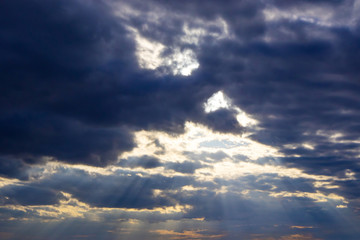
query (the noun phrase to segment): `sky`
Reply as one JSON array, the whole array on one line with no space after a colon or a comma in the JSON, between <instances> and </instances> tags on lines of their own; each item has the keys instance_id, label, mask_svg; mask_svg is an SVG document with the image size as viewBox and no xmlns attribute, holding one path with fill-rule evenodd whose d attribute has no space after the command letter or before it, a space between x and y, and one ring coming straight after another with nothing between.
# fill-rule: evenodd
<instances>
[{"instance_id":1,"label":"sky","mask_svg":"<svg viewBox=\"0 0 360 240\"><path fill-rule=\"evenodd\" d=\"M172 0L1 0L0 8L0 239L23 240L145 239L150 240L235 240L359 240L360 234L360 0Z\"/></svg>"}]
</instances>

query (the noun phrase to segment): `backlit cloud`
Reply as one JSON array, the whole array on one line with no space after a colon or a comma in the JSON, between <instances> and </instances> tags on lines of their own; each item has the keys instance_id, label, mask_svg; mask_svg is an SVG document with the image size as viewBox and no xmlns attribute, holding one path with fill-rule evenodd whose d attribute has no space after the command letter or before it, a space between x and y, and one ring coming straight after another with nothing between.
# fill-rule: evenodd
<instances>
[{"instance_id":1,"label":"backlit cloud","mask_svg":"<svg viewBox=\"0 0 360 240\"><path fill-rule=\"evenodd\" d=\"M359 239L360 189L360 138L359 73L360 60L359 1L351 0L238 1L158 0L91 0L87 1L3 0L0 4L0 87L0 239L150 239L207 239L318 240Z\"/></svg>"}]
</instances>

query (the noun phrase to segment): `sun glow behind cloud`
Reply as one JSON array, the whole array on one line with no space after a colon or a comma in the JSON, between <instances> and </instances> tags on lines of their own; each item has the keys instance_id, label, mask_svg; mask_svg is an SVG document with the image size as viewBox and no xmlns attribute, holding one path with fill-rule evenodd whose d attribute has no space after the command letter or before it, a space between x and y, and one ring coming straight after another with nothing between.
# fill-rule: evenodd
<instances>
[{"instance_id":1,"label":"sun glow behind cloud","mask_svg":"<svg viewBox=\"0 0 360 240\"><path fill-rule=\"evenodd\" d=\"M146 18L148 23L141 26L136 27L128 25L127 27L136 43L136 55L138 62L140 68L152 70L156 70L159 75L175 75L190 76L194 71L200 67L197 57L196 51L205 39L215 41L219 41L225 39L229 39L233 37L229 31L229 26L223 18L219 17L213 20L209 20L205 21L199 18L195 18L188 22L184 22L181 34L177 40L170 45L148 38L141 34L142 30L146 32L149 28L149 24L156 25L160 25L169 19L181 19L183 15L174 14L168 15L165 10L156 8L151 11L145 13L138 10L128 4L123 3L119 6L115 1L112 5L116 16L123 20L131 22L131 18L142 16Z\"/></svg>"},{"instance_id":2,"label":"sun glow behind cloud","mask_svg":"<svg viewBox=\"0 0 360 240\"><path fill-rule=\"evenodd\" d=\"M187 122L185 126L185 133L180 135L175 136L161 131L140 131L135 133L135 138L138 146L131 151L125 153L119 158L128 159L136 157L141 157L142 155L153 156L161 160L165 165L144 171L140 167L131 171L140 171L143 174L162 174L166 176L187 175L188 173L179 172L167 168L165 164L177 163L194 162L203 166L195 170L192 175L200 182L212 182L218 179L230 181L250 176L256 176L260 179L264 176L273 175L277 178L302 179L307 179L313 182L312 186L316 189L326 188L327 189L334 189L339 187L333 182L351 180L353 175L347 173L344 178L322 175L310 174L296 168L284 167L279 160L283 156L276 148L259 143L249 138L247 134L227 134L214 132L202 125L191 122ZM346 204L347 202L344 197L334 194L321 193L318 189L316 193L306 192L297 192L277 191L277 186L273 185L269 191L265 191L269 197L273 197L277 198L288 197L310 198L318 202L336 201L340 204ZM248 127L259 123L240 109L232 104L230 99L220 91L211 96L204 105L204 111L208 113L222 108L229 109L235 109L239 114L238 118L247 119L249 124L243 124ZM225 186L219 186L217 192L225 193L229 191L229 188ZM202 188L187 187L187 191L197 191ZM242 188L239 192L246 194L252 189ZM239 124L243 123L239 120Z\"/></svg>"},{"instance_id":3,"label":"sun glow behind cloud","mask_svg":"<svg viewBox=\"0 0 360 240\"><path fill-rule=\"evenodd\" d=\"M187 122L185 126L185 133L178 135L174 135L160 131L139 131L134 133L137 147L119 156L120 163L126 158L130 165L113 165L106 168L101 168L79 165L67 165L64 169L75 169L86 172L90 176L97 176L110 177L119 175L137 176L141 178L147 177L162 176L172 178L192 175L196 184L187 184L179 189L170 190L154 189L152 194L156 198L165 198L170 194L178 194L182 192L193 194L207 190L201 185L210 183L215 184L214 192L218 195L236 194L243 198L251 199L259 194L264 198L274 199L289 198L304 198L311 199L316 203L322 204L334 201L336 208L341 209L347 208L348 201L342 196L332 193L323 193L321 189L337 189L336 181L345 181L353 179L353 174L349 169L343 177L337 177L305 173L300 169L283 166L280 160L283 156L276 148L259 143L249 138L247 134L218 133L211 130L205 126L194 122ZM132 214L155 214L171 217L180 216L192 211L193 206L177 203L173 205L148 209L136 209L119 208L115 211L110 208L95 208L74 198L70 193L62 192L64 199L60 201L59 205L50 207L42 206L30 206L19 208L15 206L2 207L4 209L13 208L14 210L24 212L33 211L38 218L56 219L79 218L101 219L99 215L115 213L120 216ZM230 109L235 109L257 124L257 122L231 103L231 99L221 92L217 92L204 103L204 111L209 113L221 108ZM287 179L307 179L316 191L312 192L282 190L275 182L282 178ZM145 169L141 166L132 165L131 162L144 156L152 157L160 160L160 164ZM39 180L50 178L65 167L60 163L48 163L42 176ZM258 181L267 180L266 188L257 189L252 186L243 185L236 187L236 181L247 183L249 177L256 177ZM183 166L191 164L197 167L189 171L175 168L171 166ZM16 184L16 181L9 181L3 186ZM222 184L219 179L228 183Z\"/></svg>"},{"instance_id":4,"label":"sun glow behind cloud","mask_svg":"<svg viewBox=\"0 0 360 240\"><path fill-rule=\"evenodd\" d=\"M290 201L309 199L315 204L321 205L332 204L334 208L343 211L347 209L348 200L343 196L327 191L339 188L337 182L346 181L354 179L354 173L349 169L343 177L339 177L307 173L300 169L283 165L280 159L285 156L277 148L254 141L246 131L255 131L259 122L231 102L233 101L220 91L213 94L204 104L204 111L208 114L223 109L234 110L237 114L237 120L246 130L244 134L222 133L216 132L201 124L192 122L186 122L184 133L176 135L161 131L140 131L134 132L135 141L138 145L133 149L120 155L118 162L105 168L93 167L81 165L67 165L51 162L42 168L43 174L34 181L46 181L57 175L62 171L79 171L94 180L98 178L122 178L149 179L161 176L170 179L178 177L189 177L193 179L192 183L185 183L181 186L168 189L157 187L151 190L151 197L158 199L173 198L172 203L166 206L144 207L107 207L95 206L75 198L71 193L64 191L60 193L63 197L57 205L48 206L44 205L38 205L20 206L9 204L0 208L0 210L21 212L26 217L20 217L15 220L29 221L28 215L31 211L31 216L44 222L64 221L68 219L87 219L93 221L103 221L108 217L122 219L122 226L127 226L129 234L138 231L147 219L155 217L161 219L179 219L185 216L191 216L192 212L196 210L196 206L176 199L179 194L193 197L208 191L208 186L211 186L212 197L220 197L225 199L229 196L244 200L259 201L267 201L272 204L283 199ZM149 233L165 236L169 236L174 239L222 238L227 234L202 234L203 230L190 229L182 232L174 231L174 225L157 225L148 229ZM307 181L311 190L288 190L280 184L282 180L289 181ZM206 227L207 222L203 215L196 215L187 221L196 222L201 218ZM19 181L8 181L2 186L11 186L17 184L21 186L27 186ZM130 188L140 184L140 189L146 186L136 181L130 181ZM152 165L142 164L137 160L147 161L157 159ZM225 202L220 207L228 211ZM120 230L112 230L114 234L118 234ZM3 201L10 200L7 196ZM289 145L288 148L296 148ZM127 160L127 164L121 164ZM206 200L211 202L211 198Z\"/></svg>"},{"instance_id":5,"label":"sun glow behind cloud","mask_svg":"<svg viewBox=\"0 0 360 240\"><path fill-rule=\"evenodd\" d=\"M235 1L93 0L87 1L5 0L0 3L0 16L3 35L0 39L1 63L0 79L3 93L0 99L1 113L0 122L0 239L102 239L106 240L123 239L134 240L185 239L318 240L359 239L359 168L360 146L358 117L359 112L358 56L360 52L359 11L360 1L309 1Z\"/></svg>"},{"instance_id":6,"label":"sun glow behind cloud","mask_svg":"<svg viewBox=\"0 0 360 240\"><path fill-rule=\"evenodd\" d=\"M315 188L336 188L337 186L332 184L333 181L342 181L351 180L353 175L349 174L344 178L340 178L322 175L314 175L303 172L299 169L284 167L276 159L284 156L275 149L275 148L261 144L246 137L232 134L228 134L216 133L201 125L188 122L185 128L186 130L184 134L177 136L172 136L164 132L146 131L142 131L135 133L135 137L138 147L129 152L123 154L120 158L125 158L138 157L144 155L154 156L160 159L165 163L177 162L182 163L186 161L194 161L191 157L197 157L196 161L208 166L195 171L195 177L200 181L212 181L218 178L229 180L236 179L247 176L256 176L260 177L267 174L274 174L280 177L299 179L303 178L312 180ZM320 193L316 195L312 194L302 193L293 194L284 192L274 193L268 192L272 197L289 196L298 196L309 197L315 199L330 199L344 201L344 198L336 195L331 195L325 196ZM167 176L181 175L185 174L161 167L160 168L148 169L142 174L163 174ZM262 159L270 159L267 164L258 161ZM158 142L158 145L154 143L155 138ZM134 170L142 172L141 168ZM164 148L159 147L159 144L166 147Z\"/></svg>"},{"instance_id":7,"label":"sun glow behind cloud","mask_svg":"<svg viewBox=\"0 0 360 240\"><path fill-rule=\"evenodd\" d=\"M193 71L199 67L199 64L196 58L194 51L190 49L186 49L182 50L178 47L171 49L172 53L165 56L165 51L168 48L162 44L158 42L147 39L139 34L139 32L135 29L131 29L134 34L134 36L136 43L136 54L138 61L140 67L146 69L155 70L161 68L169 68L172 75L178 75L189 76Z\"/></svg>"},{"instance_id":8,"label":"sun glow behind cloud","mask_svg":"<svg viewBox=\"0 0 360 240\"><path fill-rule=\"evenodd\" d=\"M231 100L227 97L226 97L222 91L220 91L218 92L213 94L207 101L204 105L204 109L206 113L209 113L217 110L222 108L229 109L231 106Z\"/></svg>"},{"instance_id":9,"label":"sun glow behind cloud","mask_svg":"<svg viewBox=\"0 0 360 240\"><path fill-rule=\"evenodd\" d=\"M237 112L237 114L236 118L240 125L244 127L256 126L259 122L243 111L238 107L233 105L230 98L225 95L222 91L219 91L215 93L204 103L204 110L206 113L210 113L216 111L220 109L231 109Z\"/></svg>"}]
</instances>

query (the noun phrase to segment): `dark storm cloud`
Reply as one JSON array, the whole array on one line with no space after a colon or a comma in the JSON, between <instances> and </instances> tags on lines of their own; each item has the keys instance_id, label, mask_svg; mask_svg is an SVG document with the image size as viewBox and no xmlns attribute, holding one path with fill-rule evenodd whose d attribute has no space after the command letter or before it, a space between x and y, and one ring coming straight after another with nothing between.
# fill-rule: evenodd
<instances>
[{"instance_id":1,"label":"dark storm cloud","mask_svg":"<svg viewBox=\"0 0 360 240\"><path fill-rule=\"evenodd\" d=\"M236 118L236 112L234 111L229 110L225 109L221 109L207 114L205 121L204 121L207 126L216 131L223 132L236 133L240 133L244 131L244 130L239 124Z\"/></svg>"},{"instance_id":2,"label":"dark storm cloud","mask_svg":"<svg viewBox=\"0 0 360 240\"><path fill-rule=\"evenodd\" d=\"M348 199L353 200L358 200L360 196L360 185L358 180L349 180L345 181L340 181L336 183L340 186L339 191L343 195ZM358 207L360 207L360 203L357 203ZM356 203L356 201L353 202Z\"/></svg>"},{"instance_id":3,"label":"dark storm cloud","mask_svg":"<svg viewBox=\"0 0 360 240\"><path fill-rule=\"evenodd\" d=\"M0 44L3 53L0 58L2 86L3 93L0 97L0 105L2 110L1 123L1 154L8 154L36 162L44 155L62 161L102 166L114 161L119 152L133 148L132 136L127 132L136 129L157 129L175 132L183 132L184 121L190 120L203 123L217 131L240 131L233 112L222 110L206 115L203 110L203 102L217 90L218 86L212 84L203 73L189 77L171 76L158 77L152 72L138 69L135 56L135 44L119 18L114 16L112 10L103 1L91 1L86 4L79 1L70 2L66 1L51 2L35 1L2 1L1 6L1 26L3 34ZM257 11L254 4L245 2L236 7L244 12L255 12L244 18L252 20ZM169 36L175 36L175 33L156 25L157 31ZM174 26L174 31L182 32L183 24ZM160 36L154 35L157 41L162 41ZM230 6L222 11L227 12L231 10ZM240 30L247 24L241 23ZM236 13L232 11L231 16L235 17ZM217 9L214 1L212 8Z\"/></svg>"},{"instance_id":4,"label":"dark storm cloud","mask_svg":"<svg viewBox=\"0 0 360 240\"><path fill-rule=\"evenodd\" d=\"M40 113L32 113L28 114L17 114L5 119L1 118L0 131L1 135L0 144L0 151L4 154L11 154L23 157L25 161L32 162L36 161L40 156L51 156L61 160L73 163L86 163L100 166L117 159L117 154L122 150L129 150L133 146L132 137L127 131L120 128L93 128L79 122L52 116Z\"/></svg>"},{"instance_id":5,"label":"dark storm cloud","mask_svg":"<svg viewBox=\"0 0 360 240\"><path fill-rule=\"evenodd\" d=\"M47 188L38 187L34 186L16 186L10 185L4 187L0 189L1 200L1 205L11 204L18 205L51 205L59 203L60 200L66 198L60 192Z\"/></svg>"},{"instance_id":6,"label":"dark storm cloud","mask_svg":"<svg viewBox=\"0 0 360 240\"><path fill-rule=\"evenodd\" d=\"M295 6L301 4L305 4L305 3L317 5L315 4L323 4L336 5L334 6L339 5L345 2L347 2L347 0L297 0L293 1L279 0L273 0L273 1L278 7L285 6Z\"/></svg>"},{"instance_id":7,"label":"dark storm cloud","mask_svg":"<svg viewBox=\"0 0 360 240\"><path fill-rule=\"evenodd\" d=\"M0 40L1 83L2 93L0 97L1 112L1 154L8 154L20 157L28 156L33 159L43 156L47 156L72 163L82 163L102 166L115 160L118 153L133 147L132 138L127 129L159 129L178 132L183 131L184 120L205 118L201 104L213 92L209 86L204 92L201 80L191 79L183 81L182 77L157 77L148 71L139 70L136 62L134 42L129 38L129 34L107 6L100 1L91 1L85 4L79 1L61 1L53 2L35 1L2 1L0 9L2 36Z\"/></svg>"},{"instance_id":8,"label":"dark storm cloud","mask_svg":"<svg viewBox=\"0 0 360 240\"><path fill-rule=\"evenodd\" d=\"M171 169L177 172L183 173L187 173L191 174L195 173L195 170L201 168L205 167L205 166L197 162L186 161L184 162L174 162L166 164L166 168L169 169Z\"/></svg>"},{"instance_id":9,"label":"dark storm cloud","mask_svg":"<svg viewBox=\"0 0 360 240\"><path fill-rule=\"evenodd\" d=\"M51 2L35 1L5 1L1 3L1 27L3 34L0 44L3 53L0 58L2 86L3 93L0 98L0 105L2 109L1 124L1 154L8 154L35 162L45 156L72 163L81 163L102 166L114 161L118 153L133 147L132 138L127 129L158 129L176 132L183 132L183 125L186 120L201 122L218 131L240 131L233 112L221 110L207 115L203 112L203 102L218 88L208 83L205 76L195 75L185 80L184 77L157 77L149 71L140 70L137 65L135 55L135 45L119 19L114 16L111 9L103 1L91 1L86 4L79 1L69 2L65 1ZM256 5L249 2L243 2L235 7L248 14L239 22L239 30L247 25L244 19L254 22L254 16L258 16ZM156 25L157 31L169 36L176 36L174 32ZM222 8L223 13L231 12L227 17L237 17L231 6ZM182 32L183 25L174 24L174 31ZM214 1L211 8L216 11L217 7ZM160 36L153 35L158 41L162 41ZM199 12L199 16L204 17L203 13Z\"/></svg>"},{"instance_id":10,"label":"dark storm cloud","mask_svg":"<svg viewBox=\"0 0 360 240\"><path fill-rule=\"evenodd\" d=\"M241 44L231 41L225 41L221 44L204 46L200 58L201 70L207 70L216 69L217 75L208 76L208 81L222 85L223 90L233 101L237 105L246 112L252 114L260 123L261 130L254 133L252 138L266 144L276 146L287 155L296 154L302 156L295 158L286 158L300 167L313 172L333 174L335 172L341 172L348 168L358 171L354 160L358 159L357 150L360 146L355 142L339 142L343 140L354 140L359 136L357 119L360 115L360 108L358 95L360 88L357 76L359 70L358 49L359 30L336 26L332 27L300 20L281 19L274 22L267 23L267 34L271 36L272 32L280 28L288 35L271 41L251 41ZM344 134L335 143L329 136L336 133ZM302 146L303 142L313 144L314 149L309 149ZM287 144L297 145L292 151L283 146ZM323 158L322 162L309 160ZM328 136L321 135L323 130ZM302 161L302 157L310 159Z\"/></svg>"},{"instance_id":11,"label":"dark storm cloud","mask_svg":"<svg viewBox=\"0 0 360 240\"><path fill-rule=\"evenodd\" d=\"M215 0L207 1L205 5L202 1L193 1L189 0L181 1L174 1L154 0L151 2L159 3L166 8L173 12L185 14L189 14L191 16L196 16L207 20L214 19L221 16L228 23L237 36L246 39L251 39L264 33L265 26L261 12L262 6L259 2L246 0L240 1L234 1L232 0L228 1L224 4L219 4L219 2Z\"/></svg>"},{"instance_id":12,"label":"dark storm cloud","mask_svg":"<svg viewBox=\"0 0 360 240\"><path fill-rule=\"evenodd\" d=\"M139 157L129 157L128 159L124 159L120 160L119 165L119 166L124 167L134 168L137 167L141 167L146 169L155 168L159 167L163 165L158 158L146 155Z\"/></svg>"},{"instance_id":13,"label":"dark storm cloud","mask_svg":"<svg viewBox=\"0 0 360 240\"><path fill-rule=\"evenodd\" d=\"M116 158L116 153L122 150L129 149L133 146L131 135L124 129L106 129L77 121L76 116L70 116L69 112L83 109L80 114L85 121L92 122L104 122L106 118L99 109L105 106L95 107L97 102L101 105L102 100L97 100L94 94L91 102L89 97L92 87L98 86L87 83L97 80L89 76L104 67L104 61L112 54L126 55L126 59L119 57L122 66L131 64L131 55L123 49L112 48L113 52L107 52L106 48L113 44L132 45L121 38L114 43L114 35L124 35L124 30L108 17L106 7L94 1L84 5L77 1L70 2L66 1L51 2L43 1L3 1L0 3L2 36L0 40L0 48L3 53L0 58L1 66L1 84L3 93L0 98L0 104L2 111L0 122L1 140L1 153L33 158L48 156L71 162L87 162L96 165L103 165ZM72 101L72 109L62 110L60 102ZM92 121L88 116L90 106L94 109ZM77 97L84 101L76 101Z\"/></svg>"},{"instance_id":14,"label":"dark storm cloud","mask_svg":"<svg viewBox=\"0 0 360 240\"><path fill-rule=\"evenodd\" d=\"M199 1L172 2L152 1L163 8L186 15L191 13L201 18L214 19L220 15L228 22L231 30L238 34L239 39L246 40L242 45L235 41L224 41L218 44L200 47L200 70L184 82L181 77L156 77L149 72L139 70L134 56L135 46L120 21L103 2L90 1L87 5L79 1L69 2L21 1L16 3L4 0L1 4L3 36L0 40L0 46L4 53L0 58L2 71L1 75L3 92L0 103L2 107L2 126L8 127L7 146L3 154L26 155L47 155L69 162L82 162L91 155L99 156L97 161L89 160L87 164L102 165L112 161L117 153L132 147L132 140L125 127L118 129L120 141L102 132L123 125L130 127L181 132L185 120L200 121L219 131L237 131L239 127L232 113L222 110L206 115L202 112L202 103L218 88L222 88L238 105L258 118L265 130L253 136L263 142L278 144L302 142L316 136L303 137L304 129L313 132L320 127L327 129L335 127L352 135L356 124L348 119L359 115L356 97L359 87L353 77L358 71L357 48L358 33L340 28L327 28L297 21L280 23L288 32L299 33L297 38L279 43L266 43L254 38L274 29L262 17L262 4L251 1L230 1L220 6L216 1L209 1L205 6ZM78 156L61 156L60 152L69 151L60 139L58 144L44 144L43 149L29 143L31 135L41 143L50 140L40 132L30 132L20 126L42 125L44 120L53 128L63 120L68 126L77 121L94 137L98 134L103 134L103 143L110 147L94 146L93 142L77 146L77 141L84 135L74 136L76 143L71 144L73 126L67 127L69 145L80 148ZM334 36L334 41L317 39L309 36L307 28L318 28ZM182 31L182 23L164 25L173 27L173 31L154 24L157 32L173 37ZM338 109L350 110L352 116L340 116ZM332 76L339 76L346 81L331 81ZM217 69L217 75L209 75L210 70ZM39 116L39 121L31 120L34 115ZM149 11L152 5L148 5L142 11ZM162 43L161 37L156 35L152 36ZM102 131L98 127L111 127ZM93 154L92 147L99 150ZM335 89L340 94L332 94ZM133 2L138 7L140 2Z\"/></svg>"},{"instance_id":15,"label":"dark storm cloud","mask_svg":"<svg viewBox=\"0 0 360 240\"><path fill-rule=\"evenodd\" d=\"M23 180L27 180L28 178L27 170L29 169L28 165L21 160L20 159L16 159L4 157L0 157L0 176L10 178L17 178Z\"/></svg>"},{"instance_id":16,"label":"dark storm cloud","mask_svg":"<svg viewBox=\"0 0 360 240\"><path fill-rule=\"evenodd\" d=\"M360 71L360 34L357 16L350 16L352 25L348 26L344 20L354 7L351 1L292 1L274 0L265 4L261 1L189 1L127 1L141 13L127 20L115 17L107 1L86 1L5 0L0 2L0 75L1 83L0 106L0 176L27 180L28 164L46 161L44 157L71 163L80 163L101 166L115 162L119 153L129 150L135 145L131 132L135 130L162 130L178 133L183 131L184 122L188 120L205 124L215 131L241 133L244 129L237 124L233 111L219 110L209 114L204 113L203 104L213 93L221 90L232 99L232 103L259 120L259 128L250 137L255 140L276 147L285 156L277 160L286 166L300 168L309 173L344 177L353 172L356 180L337 181L338 189L320 189L327 193L335 193L346 197L352 210L357 206L359 185L359 151L360 85L358 79ZM186 219L204 217L208 220L234 220L242 223L246 222L267 224L271 222L291 223L298 225L318 224L326 230L343 229L341 214L332 210L335 206L323 205L305 197L289 197L267 201L263 191L281 191L314 193L313 180L283 178L274 180L272 175L262 179L249 177L237 182L198 183L192 177L139 176L130 171L120 171L108 176L63 168L50 177L19 185L8 185L0 189L2 204L36 205L57 204L63 197L61 190L94 207L145 209L186 204L194 207L185 214ZM192 48L196 53L200 66L190 77L174 76L158 76L154 71L139 69L135 55L136 45L125 25L138 27L144 36L172 47ZM211 22L219 17L225 20L233 37L215 42L205 40L201 46L178 43L186 21L194 17ZM185 153L190 159L184 163L163 164L157 158L145 157L120 161L120 165L126 167L154 168L159 166L179 172L192 174L202 166L190 160L221 161L228 156L224 152L199 154ZM338 13L321 23L321 18L306 18L307 10L319 6ZM262 12L267 7L282 11L297 11L299 18L286 18L286 14L268 22ZM222 184L235 191L241 189L241 185L257 190L250 200L241 194L216 192ZM145 23L149 20L145 15L153 10L165 12L164 21ZM181 191L182 186L207 186L207 190ZM259 159L260 163L273 163L268 159ZM343 237L335 234L336 239L357 239ZM124 2L115 0L121 10ZM218 30L207 26L208 32ZM158 196L155 190L162 190Z\"/></svg>"}]
</instances>

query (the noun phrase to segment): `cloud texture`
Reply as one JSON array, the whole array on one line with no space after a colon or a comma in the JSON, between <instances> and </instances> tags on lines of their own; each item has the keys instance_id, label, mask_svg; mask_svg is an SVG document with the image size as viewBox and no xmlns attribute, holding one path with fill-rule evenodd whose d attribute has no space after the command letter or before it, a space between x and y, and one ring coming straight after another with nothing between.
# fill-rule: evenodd
<instances>
[{"instance_id":1,"label":"cloud texture","mask_svg":"<svg viewBox=\"0 0 360 240\"><path fill-rule=\"evenodd\" d=\"M161 0L139 1L112 0L88 1L2 0L0 5L0 235L2 239L206 239L358 239L360 219L360 167L359 163L360 143L360 90L359 75L360 35L359 20L360 2L356 0L313 1L308 0L286 1L281 0L263 1L165 1Z\"/></svg>"}]
</instances>

